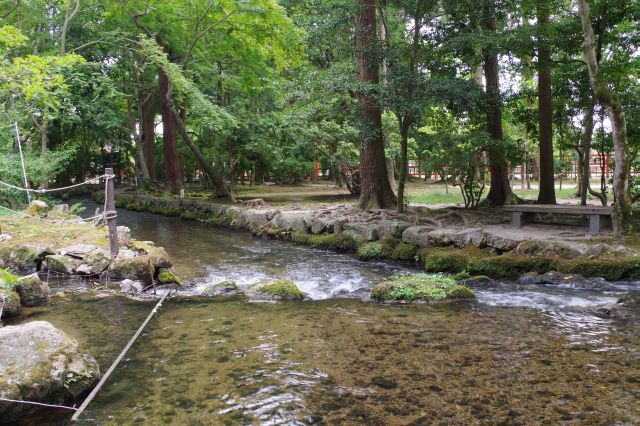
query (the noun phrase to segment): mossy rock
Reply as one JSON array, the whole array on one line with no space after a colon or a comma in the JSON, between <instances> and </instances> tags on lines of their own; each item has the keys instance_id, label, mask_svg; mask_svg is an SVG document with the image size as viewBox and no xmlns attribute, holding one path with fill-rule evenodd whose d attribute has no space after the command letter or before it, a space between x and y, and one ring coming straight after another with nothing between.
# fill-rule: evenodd
<instances>
[{"instance_id":1,"label":"mossy rock","mask_svg":"<svg viewBox=\"0 0 640 426\"><path fill-rule=\"evenodd\" d=\"M425 264L425 270L428 272L448 272L457 273L467 271L470 264L480 261L490 256L489 252L472 246L468 246L462 249L448 248L430 248L422 252L422 256Z\"/></svg>"},{"instance_id":2,"label":"mossy rock","mask_svg":"<svg viewBox=\"0 0 640 426\"><path fill-rule=\"evenodd\" d=\"M0 287L0 297L3 301L3 306L2 311L1 318L5 318L17 316L21 313L21 304L20 297L18 293L12 289Z\"/></svg>"},{"instance_id":3,"label":"mossy rock","mask_svg":"<svg viewBox=\"0 0 640 426\"><path fill-rule=\"evenodd\" d=\"M609 257L589 258L581 258L570 260L563 260L560 264L557 270L565 273L578 274L585 276L600 277L613 281L624 279L636 279L640 277L640 257L623 257L613 258Z\"/></svg>"},{"instance_id":4,"label":"mossy rock","mask_svg":"<svg viewBox=\"0 0 640 426\"><path fill-rule=\"evenodd\" d=\"M408 262L415 261L418 253L418 248L416 245L409 243L400 243L395 247L391 256L392 260Z\"/></svg>"},{"instance_id":5,"label":"mossy rock","mask_svg":"<svg viewBox=\"0 0 640 426\"><path fill-rule=\"evenodd\" d=\"M289 280L273 279L268 278L259 281L249 286L246 293L249 297L253 298L275 300L279 300L300 301L304 299L304 294L300 291L295 283Z\"/></svg>"},{"instance_id":6,"label":"mossy rock","mask_svg":"<svg viewBox=\"0 0 640 426\"><path fill-rule=\"evenodd\" d=\"M468 265L467 270L473 274L481 274L499 278L519 278L523 273L532 272L545 273L545 272L558 270L559 260L556 256L529 256L510 253L485 258L480 261L474 260Z\"/></svg>"},{"instance_id":7,"label":"mossy rock","mask_svg":"<svg viewBox=\"0 0 640 426\"><path fill-rule=\"evenodd\" d=\"M312 234L309 234L304 231L297 231L291 233L291 241L296 244L304 245L308 245Z\"/></svg>"},{"instance_id":8,"label":"mossy rock","mask_svg":"<svg viewBox=\"0 0 640 426\"><path fill-rule=\"evenodd\" d=\"M157 280L160 284L176 284L180 286L183 285L182 281L172 270L166 269L160 269L160 272L158 273Z\"/></svg>"},{"instance_id":9,"label":"mossy rock","mask_svg":"<svg viewBox=\"0 0 640 426\"><path fill-rule=\"evenodd\" d=\"M440 275L420 274L410 275L397 276L375 286L371 292L371 298L380 301L409 301L442 302L467 299L475 299L475 293L470 289L459 284L451 278Z\"/></svg>"},{"instance_id":10,"label":"mossy rock","mask_svg":"<svg viewBox=\"0 0 640 426\"><path fill-rule=\"evenodd\" d=\"M137 255L139 256L125 257L118 257L113 261L109 267L110 277L116 280L130 279L144 282L146 284L151 284L154 268L148 255Z\"/></svg>"},{"instance_id":11,"label":"mossy rock","mask_svg":"<svg viewBox=\"0 0 640 426\"><path fill-rule=\"evenodd\" d=\"M304 230L296 233L295 242L307 245L313 248L323 249L337 251L353 251L358 247L356 242L352 237L342 234L334 233L316 234L318 235L304 233Z\"/></svg>"},{"instance_id":12,"label":"mossy rock","mask_svg":"<svg viewBox=\"0 0 640 426\"><path fill-rule=\"evenodd\" d=\"M35 246L23 245L20 244L16 245L4 245L0 247L0 259L4 264L7 267L19 272L32 273L37 271L41 258L41 254L44 253L53 254L53 252L46 250L48 249L42 250Z\"/></svg>"},{"instance_id":13,"label":"mossy rock","mask_svg":"<svg viewBox=\"0 0 640 426\"><path fill-rule=\"evenodd\" d=\"M362 260L385 259L391 259L393 253L397 242L393 237L386 237L383 239L378 241L365 243L359 246L357 252L358 258Z\"/></svg>"},{"instance_id":14,"label":"mossy rock","mask_svg":"<svg viewBox=\"0 0 640 426\"><path fill-rule=\"evenodd\" d=\"M35 273L30 275L19 278L14 288L20 298L20 303L24 306L30 307L47 305L49 303L50 291L49 285L40 279L37 273Z\"/></svg>"},{"instance_id":15,"label":"mossy rock","mask_svg":"<svg viewBox=\"0 0 640 426\"><path fill-rule=\"evenodd\" d=\"M65 274L73 274L75 269L74 261L68 257L63 255L50 255L45 257L43 264L43 268L48 271L57 272Z\"/></svg>"},{"instance_id":16,"label":"mossy rock","mask_svg":"<svg viewBox=\"0 0 640 426\"><path fill-rule=\"evenodd\" d=\"M31 216L35 216L39 217L43 216L47 213L48 207L47 203L41 200L34 200L27 206L26 213Z\"/></svg>"}]
</instances>

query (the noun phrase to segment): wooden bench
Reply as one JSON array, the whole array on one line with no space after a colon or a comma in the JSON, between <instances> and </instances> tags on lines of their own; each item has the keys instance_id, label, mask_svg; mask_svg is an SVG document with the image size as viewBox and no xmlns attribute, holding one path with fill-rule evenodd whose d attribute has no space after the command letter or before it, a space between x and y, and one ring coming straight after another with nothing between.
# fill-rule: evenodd
<instances>
[{"instance_id":1,"label":"wooden bench","mask_svg":"<svg viewBox=\"0 0 640 426\"><path fill-rule=\"evenodd\" d=\"M589 234L596 234L600 233L601 225L601 218L604 216L611 216L612 212L612 208L608 206L591 206L569 205L554 205L532 204L523 204L519 205L509 205L504 207L504 210L513 213L512 224L514 228L521 228L527 222L531 222L535 213L563 214L580 215L589 216Z\"/></svg>"}]
</instances>

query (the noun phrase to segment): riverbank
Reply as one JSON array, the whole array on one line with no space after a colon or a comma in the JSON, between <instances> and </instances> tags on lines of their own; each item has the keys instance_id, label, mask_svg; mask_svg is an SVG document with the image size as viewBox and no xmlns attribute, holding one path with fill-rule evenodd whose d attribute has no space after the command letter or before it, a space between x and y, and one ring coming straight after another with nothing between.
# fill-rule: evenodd
<instances>
[{"instance_id":1,"label":"riverbank","mask_svg":"<svg viewBox=\"0 0 640 426\"><path fill-rule=\"evenodd\" d=\"M270 207L258 200L232 205L222 204L204 199L182 199L175 197L139 193L121 192L117 197L117 207L138 211L145 211L168 216L178 216L186 220L197 220L210 225L251 232L259 237L280 239L317 248L356 253L360 259L394 261L421 265L428 272L466 273L501 278L516 279L527 273L544 274L551 271L616 280L640 278L640 253L634 248L620 244L610 235L604 234L594 239L574 224L530 225L521 229L510 228L510 216L498 209L481 209L470 211L462 209L430 209L422 207L412 207L403 215L383 210L362 212L348 205L328 205L312 208L293 206Z\"/></svg>"},{"instance_id":2,"label":"riverbank","mask_svg":"<svg viewBox=\"0 0 640 426\"><path fill-rule=\"evenodd\" d=\"M41 284L40 277L48 283L50 279L56 281L81 280L96 283L97 286L140 292L143 288L156 285L179 285L181 281L174 271L172 262L164 248L155 246L152 241L139 241L131 239L129 229L125 227L118 227L120 252L116 258L112 258L109 247L108 234L106 227L83 221L77 216L63 212L67 210L62 208L55 212L42 211L33 215L15 214L0 216L0 267L21 276L30 276ZM1 290L5 299L12 300L15 293L13 289L5 286ZM10 316L19 314L19 309L5 309L2 317ZM21 294L21 305L28 306L30 302ZM17 289L20 283L16 282Z\"/></svg>"}]
</instances>

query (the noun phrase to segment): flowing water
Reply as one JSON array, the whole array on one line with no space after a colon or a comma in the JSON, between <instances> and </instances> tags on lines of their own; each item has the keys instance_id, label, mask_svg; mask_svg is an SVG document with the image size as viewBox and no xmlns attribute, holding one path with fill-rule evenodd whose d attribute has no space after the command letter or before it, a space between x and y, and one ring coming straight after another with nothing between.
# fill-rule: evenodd
<instances>
[{"instance_id":1,"label":"flowing water","mask_svg":"<svg viewBox=\"0 0 640 426\"><path fill-rule=\"evenodd\" d=\"M640 322L601 319L573 309L615 301L623 293L640 288L637 283L611 283L595 280L586 286L518 286L512 283L495 283L475 288L479 301L449 305L381 305L367 300L369 289L387 276L412 270L378 263L359 262L355 258L274 241L257 240L246 234L208 228L196 223L144 213L120 212L119 223L130 227L134 238L154 241L168 250L179 274L187 280L186 293L196 293L207 285L229 278L242 286L267 276L292 279L312 300L294 303L254 303L236 299L168 299L85 414L81 424L234 424L370 424L374 425L435 424L640 424ZM28 320L46 320L78 339L86 350L95 355L104 371L154 305L117 297L95 298L82 294L57 297L49 310L34 312ZM50 414L29 421L41 424L64 423L68 417Z\"/></svg>"}]
</instances>

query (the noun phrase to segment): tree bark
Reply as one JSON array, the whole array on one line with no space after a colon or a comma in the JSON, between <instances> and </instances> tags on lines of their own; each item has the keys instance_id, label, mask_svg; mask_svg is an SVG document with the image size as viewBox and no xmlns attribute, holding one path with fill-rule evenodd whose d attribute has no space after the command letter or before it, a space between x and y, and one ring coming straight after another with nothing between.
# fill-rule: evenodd
<instances>
[{"instance_id":1,"label":"tree bark","mask_svg":"<svg viewBox=\"0 0 640 426\"><path fill-rule=\"evenodd\" d=\"M381 109L379 103L375 96L368 93L360 93L360 100L364 128L361 135L360 152L361 193L359 204L361 209L381 208L385 209L396 207L396 198L389 183L386 164L382 131ZM356 44L358 51L358 76L360 82L374 86L379 84L378 64L371 50L376 48L376 0L359 0L360 9L356 17Z\"/></svg>"},{"instance_id":2,"label":"tree bark","mask_svg":"<svg viewBox=\"0 0 640 426\"><path fill-rule=\"evenodd\" d=\"M490 106L487 117L487 129L490 137L495 140L503 140L502 116L500 96L498 53L492 52L485 55L484 69L486 84L486 92L489 98ZM489 169L491 177L490 182L490 189L487 198L494 206L501 206L512 200L513 194L508 178L508 174L505 155L501 150L497 149L488 150L489 164ZM497 26L496 17L492 15L486 20L485 27L491 31L496 31Z\"/></svg>"},{"instance_id":3,"label":"tree bark","mask_svg":"<svg viewBox=\"0 0 640 426\"><path fill-rule=\"evenodd\" d=\"M586 0L578 0L578 8L584 35L583 52L588 67L590 83L595 96L602 106L606 108L609 118L611 122L615 164L613 182L614 197L616 201L613 207L612 221L615 233L619 235L630 232L633 226L632 208L629 190L630 158L627 137L626 119L619 96L608 86L605 78L601 75L596 54L596 44L590 14L590 8Z\"/></svg>"},{"instance_id":4,"label":"tree bark","mask_svg":"<svg viewBox=\"0 0 640 426\"><path fill-rule=\"evenodd\" d=\"M538 92L539 114L539 130L540 138L539 142L540 170L539 192L537 203L542 204L556 204L554 177L552 110L551 54L548 44L549 5L547 0L537 1L537 15L539 32L538 39Z\"/></svg>"},{"instance_id":5,"label":"tree bark","mask_svg":"<svg viewBox=\"0 0 640 426\"><path fill-rule=\"evenodd\" d=\"M155 98L154 91L151 91L147 94L142 93L140 101L142 106L141 117L141 141L145 160L149 176L149 180L153 183L157 180L155 150Z\"/></svg>"},{"instance_id":6,"label":"tree bark","mask_svg":"<svg viewBox=\"0 0 640 426\"><path fill-rule=\"evenodd\" d=\"M179 159L177 147L177 141L176 124L174 116L169 105L169 101L171 99L171 83L167 74L161 69L159 69L160 105L163 127L163 150L164 158L165 180L167 187L173 194L177 194L182 186L179 168Z\"/></svg>"}]
</instances>

